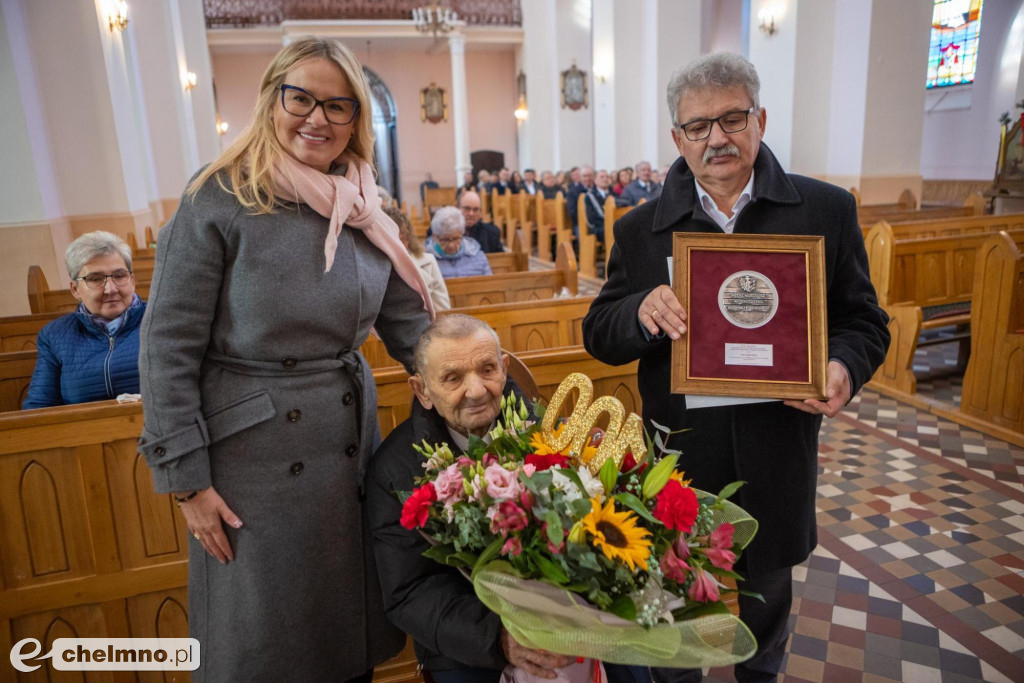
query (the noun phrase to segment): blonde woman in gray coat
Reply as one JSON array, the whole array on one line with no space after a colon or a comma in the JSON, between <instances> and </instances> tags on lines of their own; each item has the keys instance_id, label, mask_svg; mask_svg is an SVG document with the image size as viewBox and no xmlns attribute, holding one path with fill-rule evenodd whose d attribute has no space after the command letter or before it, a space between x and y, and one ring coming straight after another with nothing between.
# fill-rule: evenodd
<instances>
[{"instance_id":1,"label":"blonde woman in gray coat","mask_svg":"<svg viewBox=\"0 0 1024 683\"><path fill-rule=\"evenodd\" d=\"M201 642L201 665L193 681L369 681L374 666L397 654L405 639L385 618L361 503L361 488L367 461L378 442L375 379L358 349L374 326L393 357L409 365L416 340L434 315L425 283L397 236L397 226L382 213L371 166L373 144L369 92L360 66L349 51L335 41L305 38L282 49L265 72L251 124L238 141L192 180L173 219L160 233L148 307L141 329L140 372L145 424L139 447L151 467L157 492L173 492L189 530L189 633Z\"/></svg>"}]
</instances>

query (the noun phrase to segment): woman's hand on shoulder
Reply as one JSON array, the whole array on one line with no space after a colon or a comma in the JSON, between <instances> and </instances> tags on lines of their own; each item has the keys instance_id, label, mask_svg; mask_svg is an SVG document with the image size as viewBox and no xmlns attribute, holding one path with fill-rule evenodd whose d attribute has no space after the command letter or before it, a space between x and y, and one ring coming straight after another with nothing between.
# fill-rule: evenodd
<instances>
[{"instance_id":1,"label":"woman's hand on shoulder","mask_svg":"<svg viewBox=\"0 0 1024 683\"><path fill-rule=\"evenodd\" d=\"M232 548L222 525L227 524L236 529L241 528L243 522L227 505L212 486L197 492L187 500L178 504L185 518L189 531L203 546L208 553L223 564L234 559ZM190 492L176 494L176 498L186 498Z\"/></svg>"}]
</instances>

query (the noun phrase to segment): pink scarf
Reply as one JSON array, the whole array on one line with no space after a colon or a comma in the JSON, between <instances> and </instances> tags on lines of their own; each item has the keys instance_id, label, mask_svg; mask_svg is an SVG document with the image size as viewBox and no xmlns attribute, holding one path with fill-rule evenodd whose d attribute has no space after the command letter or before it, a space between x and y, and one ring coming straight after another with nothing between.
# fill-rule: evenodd
<instances>
[{"instance_id":1,"label":"pink scarf","mask_svg":"<svg viewBox=\"0 0 1024 683\"><path fill-rule=\"evenodd\" d=\"M331 220L324 248L326 264L325 273L330 271L334 261L340 233L345 224L362 230L371 243L388 257L401 278L411 287L420 294L432 321L435 316L429 292L420 269L411 258L398 236L398 227L383 211L371 167L364 161L345 152L338 161L348 166L344 176L324 174L298 161L286 154L282 155L275 169L275 190L282 198L299 203L305 203L319 214Z\"/></svg>"}]
</instances>

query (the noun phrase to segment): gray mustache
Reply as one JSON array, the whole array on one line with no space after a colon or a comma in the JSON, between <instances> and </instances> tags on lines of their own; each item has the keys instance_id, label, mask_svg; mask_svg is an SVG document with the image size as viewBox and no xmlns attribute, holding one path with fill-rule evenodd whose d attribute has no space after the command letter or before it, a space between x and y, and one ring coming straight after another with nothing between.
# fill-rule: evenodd
<instances>
[{"instance_id":1,"label":"gray mustache","mask_svg":"<svg viewBox=\"0 0 1024 683\"><path fill-rule=\"evenodd\" d=\"M724 156L739 156L739 149L734 145L728 145L720 147L708 147L703 155L702 160L705 164L715 157Z\"/></svg>"}]
</instances>

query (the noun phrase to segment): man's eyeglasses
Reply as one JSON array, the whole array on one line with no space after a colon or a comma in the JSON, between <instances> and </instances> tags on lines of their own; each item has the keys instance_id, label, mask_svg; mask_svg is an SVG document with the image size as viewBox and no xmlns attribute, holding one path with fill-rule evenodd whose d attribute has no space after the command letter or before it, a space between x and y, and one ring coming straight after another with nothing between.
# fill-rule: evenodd
<instances>
[{"instance_id":1,"label":"man's eyeglasses","mask_svg":"<svg viewBox=\"0 0 1024 683\"><path fill-rule=\"evenodd\" d=\"M698 119L676 126L681 129L688 140L693 141L699 141L709 138L714 124L718 123L724 133L737 133L743 131L747 127L749 114L754 112L756 108L752 107L744 111L732 111L711 119Z\"/></svg>"},{"instance_id":2,"label":"man's eyeglasses","mask_svg":"<svg viewBox=\"0 0 1024 683\"><path fill-rule=\"evenodd\" d=\"M91 273L82 277L75 278L76 281L80 280L85 282L86 286L93 290L101 290L105 288L107 278L112 280L116 287L122 287L129 283L132 277L131 271L120 270L111 274Z\"/></svg>"},{"instance_id":3,"label":"man's eyeglasses","mask_svg":"<svg viewBox=\"0 0 1024 683\"><path fill-rule=\"evenodd\" d=\"M360 108L359 101L351 98L343 97L330 98L326 100L319 100L312 96L308 91L296 86L284 84L280 86L282 106L287 113L301 117L310 115L317 106L321 106L327 120L331 123L341 125L348 124L354 119Z\"/></svg>"}]
</instances>

